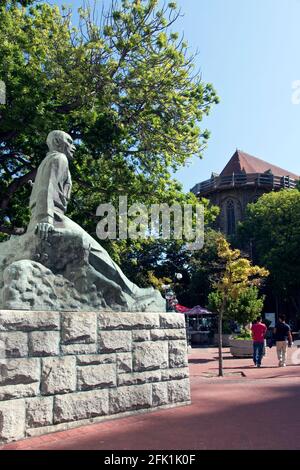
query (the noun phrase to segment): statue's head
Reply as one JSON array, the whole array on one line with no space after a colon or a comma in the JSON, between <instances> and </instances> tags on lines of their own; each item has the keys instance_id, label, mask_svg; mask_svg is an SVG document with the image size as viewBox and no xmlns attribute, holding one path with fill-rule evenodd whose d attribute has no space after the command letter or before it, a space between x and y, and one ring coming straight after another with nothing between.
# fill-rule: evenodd
<instances>
[{"instance_id":1,"label":"statue's head","mask_svg":"<svg viewBox=\"0 0 300 470\"><path fill-rule=\"evenodd\" d=\"M46 142L50 152L52 151L56 151L62 153L66 155L68 159L72 159L75 150L75 146L73 144L73 140L70 135L66 133L63 131L58 130L54 130L49 133Z\"/></svg>"}]
</instances>

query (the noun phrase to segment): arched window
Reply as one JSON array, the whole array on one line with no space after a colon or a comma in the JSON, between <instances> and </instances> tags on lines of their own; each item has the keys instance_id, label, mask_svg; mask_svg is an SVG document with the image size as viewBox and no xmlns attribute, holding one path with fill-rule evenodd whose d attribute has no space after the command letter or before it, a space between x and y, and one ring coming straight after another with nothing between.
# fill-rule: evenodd
<instances>
[{"instance_id":1,"label":"arched window","mask_svg":"<svg viewBox=\"0 0 300 470\"><path fill-rule=\"evenodd\" d=\"M235 212L234 203L232 200L228 200L227 203L226 207L227 221L227 235L234 235L235 233L236 227L236 223Z\"/></svg>"}]
</instances>

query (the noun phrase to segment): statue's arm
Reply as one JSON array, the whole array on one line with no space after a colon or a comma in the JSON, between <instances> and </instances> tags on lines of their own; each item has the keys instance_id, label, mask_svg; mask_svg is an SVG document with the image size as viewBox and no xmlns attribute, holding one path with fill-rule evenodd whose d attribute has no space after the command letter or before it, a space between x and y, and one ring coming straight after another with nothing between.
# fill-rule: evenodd
<instances>
[{"instance_id":1,"label":"statue's arm","mask_svg":"<svg viewBox=\"0 0 300 470\"><path fill-rule=\"evenodd\" d=\"M56 154L49 162L41 181L37 184L41 184L41 187L38 192L39 196L36 205L35 213L37 224L36 231L42 239L47 239L48 233L54 229L54 217L55 205L54 203L59 187L62 183L64 176L68 170L68 162L64 154Z\"/></svg>"},{"instance_id":2,"label":"statue's arm","mask_svg":"<svg viewBox=\"0 0 300 470\"><path fill-rule=\"evenodd\" d=\"M66 191L66 198L67 202L69 201L71 197L72 183L71 176L69 172L68 173L68 178L65 185Z\"/></svg>"}]
</instances>

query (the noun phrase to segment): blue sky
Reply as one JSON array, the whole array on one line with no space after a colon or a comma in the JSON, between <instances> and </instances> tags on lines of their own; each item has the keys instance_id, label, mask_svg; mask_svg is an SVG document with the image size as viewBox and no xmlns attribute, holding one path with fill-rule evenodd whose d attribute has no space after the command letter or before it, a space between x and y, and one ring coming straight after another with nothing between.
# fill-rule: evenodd
<instances>
[{"instance_id":1,"label":"blue sky","mask_svg":"<svg viewBox=\"0 0 300 470\"><path fill-rule=\"evenodd\" d=\"M210 177L211 171L221 171L236 148L241 149L300 175L300 105L292 104L292 83L296 80L300 80L300 0L178 0L185 16L179 23L191 47L199 50L198 62L205 80L213 83L221 99L221 103L215 107L209 117L205 119L205 126L211 131L212 135L202 161L194 159L189 167L178 172L177 178L184 183L184 189L189 189L193 184Z\"/></svg>"},{"instance_id":2,"label":"blue sky","mask_svg":"<svg viewBox=\"0 0 300 470\"><path fill-rule=\"evenodd\" d=\"M182 183L185 190L189 190L194 184L210 177L212 171L220 172L237 148L294 172L300 175L300 106L292 103L292 83L300 78L300 0L176 0L184 16L178 22L174 29L184 34L192 51L199 51L195 66L201 69L203 80L214 84L221 101L201 125L211 130L211 138L205 151L203 160L193 158L188 167L182 169L175 175ZM77 0L72 4L77 7L81 2ZM72 2L51 1L56 4ZM98 1L107 4L109 0Z\"/></svg>"}]
</instances>

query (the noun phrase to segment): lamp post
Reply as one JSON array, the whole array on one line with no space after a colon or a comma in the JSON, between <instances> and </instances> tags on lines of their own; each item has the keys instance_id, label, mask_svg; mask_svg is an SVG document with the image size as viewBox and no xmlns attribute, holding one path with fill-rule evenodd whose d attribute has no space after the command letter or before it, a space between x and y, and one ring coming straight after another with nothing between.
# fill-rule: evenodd
<instances>
[{"instance_id":1,"label":"lamp post","mask_svg":"<svg viewBox=\"0 0 300 470\"><path fill-rule=\"evenodd\" d=\"M162 288L165 292L165 297L167 301L167 311L175 311L175 306L178 302L174 291L172 287L172 284L165 284L167 285L163 285ZM175 277L179 282L183 277L184 276L180 273L175 273Z\"/></svg>"}]
</instances>

